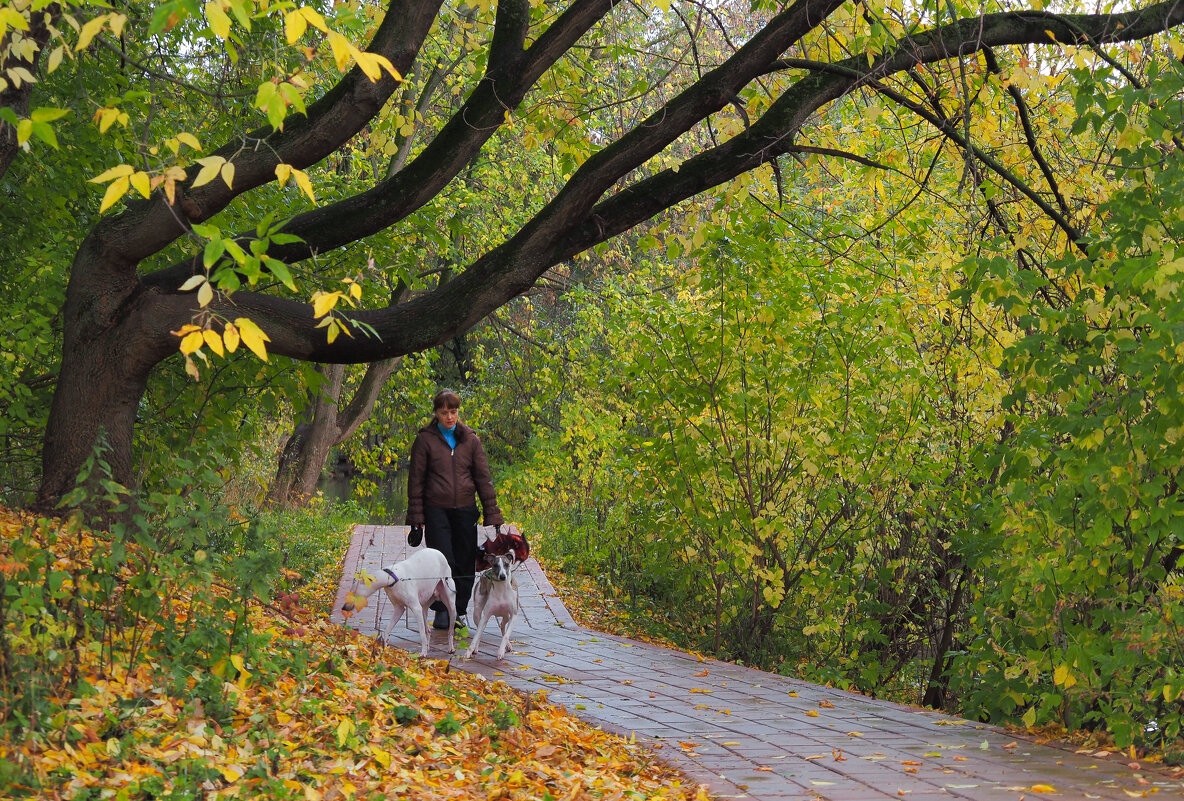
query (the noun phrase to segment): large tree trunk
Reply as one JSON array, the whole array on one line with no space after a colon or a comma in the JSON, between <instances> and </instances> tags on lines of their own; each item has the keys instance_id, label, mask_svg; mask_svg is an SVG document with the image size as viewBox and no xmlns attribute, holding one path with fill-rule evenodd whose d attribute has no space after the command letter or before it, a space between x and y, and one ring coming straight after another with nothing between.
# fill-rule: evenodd
<instances>
[{"instance_id":1,"label":"large tree trunk","mask_svg":"<svg viewBox=\"0 0 1184 801\"><path fill-rule=\"evenodd\" d=\"M326 380L310 405L311 419L299 422L288 439L279 460L276 477L268 493L267 504L284 508L303 507L312 496L331 450L351 437L370 415L385 382L401 363L401 358L391 358L370 364L350 403L342 411L338 411L344 383L345 365L323 365L318 368Z\"/></svg>"},{"instance_id":2,"label":"large tree trunk","mask_svg":"<svg viewBox=\"0 0 1184 801\"><path fill-rule=\"evenodd\" d=\"M152 294L143 292L137 279L104 255L102 244L92 237L85 242L76 257L63 310L64 335L61 367L46 430L42 455L43 476L36 503L38 509L49 511L77 485L80 470L93 453L108 465L110 478L126 487L133 487L133 438L135 419L152 369L176 349L176 338L168 335L169 323L178 319L160 314Z\"/></svg>"}]
</instances>

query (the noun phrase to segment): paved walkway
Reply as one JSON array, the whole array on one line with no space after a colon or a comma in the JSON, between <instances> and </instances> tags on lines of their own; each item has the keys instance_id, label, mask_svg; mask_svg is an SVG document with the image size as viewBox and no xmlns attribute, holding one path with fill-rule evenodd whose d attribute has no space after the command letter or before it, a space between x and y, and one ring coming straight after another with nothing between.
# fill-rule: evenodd
<instances>
[{"instance_id":1,"label":"paved walkway","mask_svg":"<svg viewBox=\"0 0 1184 801\"><path fill-rule=\"evenodd\" d=\"M1184 799L1184 782L1147 774L1140 785L1139 775L1120 754L1081 754L1016 740L1001 729L845 692L581 628L575 623L533 558L517 569L522 608L505 661L496 663L497 623L491 623L482 641L482 653L470 662L457 655L452 666L497 679L525 692L547 692L549 699L597 726L645 741L694 781L707 784L716 798L748 798L766 801L859 801L957 799L1126 799L1145 795L1159 799ZM339 610L359 568L371 574L407 555L405 526L358 526L348 553L333 620L342 622ZM348 624L374 637L389 624L390 603L380 592ZM403 622L391 637L394 645L417 653L419 635ZM432 656L443 655L443 632L434 632Z\"/></svg>"}]
</instances>

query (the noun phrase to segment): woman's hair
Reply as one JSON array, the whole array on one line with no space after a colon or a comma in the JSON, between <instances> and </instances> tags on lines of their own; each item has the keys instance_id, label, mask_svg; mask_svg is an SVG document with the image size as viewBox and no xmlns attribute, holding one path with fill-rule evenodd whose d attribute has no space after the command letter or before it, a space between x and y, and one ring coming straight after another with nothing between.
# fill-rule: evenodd
<instances>
[{"instance_id":1,"label":"woman's hair","mask_svg":"<svg viewBox=\"0 0 1184 801\"><path fill-rule=\"evenodd\" d=\"M460 405L460 397L453 389L443 388L434 396L433 403L433 411L443 408L454 409L458 409Z\"/></svg>"}]
</instances>

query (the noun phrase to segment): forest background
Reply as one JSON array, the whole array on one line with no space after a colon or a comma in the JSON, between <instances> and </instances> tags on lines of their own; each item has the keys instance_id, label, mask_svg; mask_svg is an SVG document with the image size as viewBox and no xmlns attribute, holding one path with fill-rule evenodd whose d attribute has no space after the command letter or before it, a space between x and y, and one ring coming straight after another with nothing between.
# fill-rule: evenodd
<instances>
[{"instance_id":1,"label":"forest background","mask_svg":"<svg viewBox=\"0 0 1184 801\"><path fill-rule=\"evenodd\" d=\"M1178 481L1184 417L1184 257L1177 251L1184 232L1184 42L1172 11L1149 5L1155 23L1090 27L1111 9L1080 17L1003 5L836 3L743 88L599 191L652 188L695 179L625 226L609 201L589 213L579 248L547 260L511 245L552 222L543 214L626 143L795 9L763 3L625 5L557 58L431 196L376 233L318 250L309 218L352 201L360 187L395 185L459 118L469 121L496 65L510 7L527 12L522 42L541 41L581 6L446 4L411 70L363 48L385 31L382 9L364 1L297 5L240 0L99 5L8 0L0 7L4 153L0 215L0 504L97 516L113 534L89 584L55 574L52 547L26 531L5 553L3 679L13 693L3 725L30 728L85 638L133 663L139 645L122 640L112 603L150 617L168 581L222 582L263 598L301 575L333 570L343 521L402 523L398 472L436 386L455 386L492 459L504 504L555 568L594 577L655 636L725 659L992 722L1102 730L1119 746L1148 745L1184 758L1184 513ZM104 358L140 347L129 327L100 352L80 321L105 299L75 287L122 283L130 273L91 269L158 207L190 215L137 281L184 301L182 317L163 318L140 392L107 407ZM345 82L393 86L358 131L312 162L284 161L283 139L244 135L248 127L294 135ZM856 83L797 116L772 151L723 181L699 160L757 133L786 97L863 68ZM1026 25L997 47L982 42L891 70L882 67L957 22ZM502 282L489 311L448 318L458 296L495 253L537 266L536 279ZM70 390L104 414L127 418L127 443L98 423L74 463L63 426ZM171 641L173 660L216 667L248 644L230 637ZM282 331L282 312L250 297L276 290L307 306L308 350ZM329 461L350 471L349 499L331 501L316 489ZM274 147L266 178L249 178L240 158ZM416 346L401 349L380 312L410 308L397 322ZM131 321L141 300L131 294L110 306ZM56 677L16 686L34 662ZM216 217L199 191L230 193ZM128 554L150 551L152 571Z\"/></svg>"}]
</instances>

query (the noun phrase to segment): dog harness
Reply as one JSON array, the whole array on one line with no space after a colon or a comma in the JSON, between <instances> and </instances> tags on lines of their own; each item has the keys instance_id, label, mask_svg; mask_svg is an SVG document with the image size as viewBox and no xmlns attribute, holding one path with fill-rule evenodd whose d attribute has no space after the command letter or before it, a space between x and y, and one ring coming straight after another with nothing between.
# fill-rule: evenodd
<instances>
[{"instance_id":1,"label":"dog harness","mask_svg":"<svg viewBox=\"0 0 1184 801\"><path fill-rule=\"evenodd\" d=\"M383 571L387 573L392 579L396 583L400 581L399 577L390 569L386 567L382 567Z\"/></svg>"}]
</instances>

